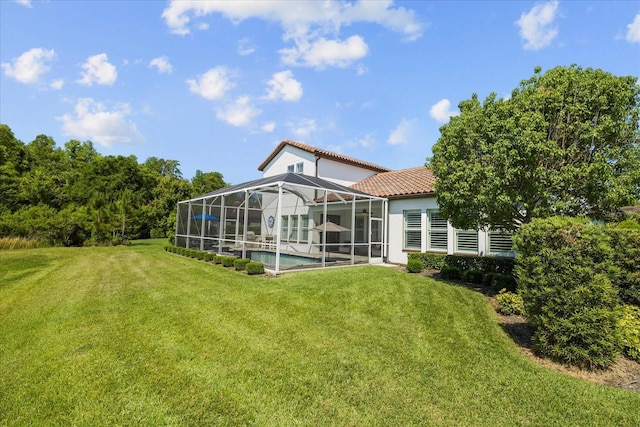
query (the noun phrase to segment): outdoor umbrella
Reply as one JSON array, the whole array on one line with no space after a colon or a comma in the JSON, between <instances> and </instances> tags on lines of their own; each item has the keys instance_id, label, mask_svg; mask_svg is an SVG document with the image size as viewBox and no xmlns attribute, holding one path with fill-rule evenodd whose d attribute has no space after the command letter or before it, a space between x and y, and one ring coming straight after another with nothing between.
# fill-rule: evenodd
<instances>
[{"instance_id":1,"label":"outdoor umbrella","mask_svg":"<svg viewBox=\"0 0 640 427\"><path fill-rule=\"evenodd\" d=\"M329 232L345 232L350 231L350 230L344 227L334 223L328 220L325 224L321 224L317 226L312 228L312 230L322 232L326 224L326 231Z\"/></svg>"},{"instance_id":2,"label":"outdoor umbrella","mask_svg":"<svg viewBox=\"0 0 640 427\"><path fill-rule=\"evenodd\" d=\"M219 218L213 215L207 213L207 214L204 215L204 219L214 221L219 221ZM203 219L203 215L202 214L198 214L192 217L195 220L201 220Z\"/></svg>"}]
</instances>

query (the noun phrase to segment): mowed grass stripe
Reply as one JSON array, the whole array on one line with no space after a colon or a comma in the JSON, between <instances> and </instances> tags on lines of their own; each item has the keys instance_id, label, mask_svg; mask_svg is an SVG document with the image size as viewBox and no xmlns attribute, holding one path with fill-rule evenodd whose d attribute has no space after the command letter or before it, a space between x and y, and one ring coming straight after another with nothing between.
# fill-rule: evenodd
<instances>
[{"instance_id":1,"label":"mowed grass stripe","mask_svg":"<svg viewBox=\"0 0 640 427\"><path fill-rule=\"evenodd\" d=\"M0 251L0 333L1 337L0 420L2 425L206 425L636 425L640 423L640 394L591 384L541 368L523 357L501 329L490 306L482 296L467 289L376 266L288 274L277 278L251 277L218 267L167 253L151 241L128 247Z\"/></svg>"}]
</instances>

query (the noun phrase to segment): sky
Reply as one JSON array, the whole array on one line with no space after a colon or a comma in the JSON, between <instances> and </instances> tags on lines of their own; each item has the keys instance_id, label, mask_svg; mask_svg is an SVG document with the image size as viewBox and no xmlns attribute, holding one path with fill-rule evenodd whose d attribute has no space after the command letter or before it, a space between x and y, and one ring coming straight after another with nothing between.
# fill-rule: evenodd
<instances>
[{"instance_id":1,"label":"sky","mask_svg":"<svg viewBox=\"0 0 640 427\"><path fill-rule=\"evenodd\" d=\"M616 75L640 76L640 1L364 1L314 0L200 1L0 0L0 122L9 126L17 138L27 144L43 133L62 146L69 140L91 141L102 155L135 155L141 163L151 156L179 161L184 178L191 179L197 170L222 173L227 183L236 184L262 177L257 168L281 140L290 139L394 169L422 166L440 136L439 128L459 112L457 105L477 93L481 100L493 92L505 98L540 65L543 70L576 64L584 68L599 68Z\"/></svg>"}]
</instances>

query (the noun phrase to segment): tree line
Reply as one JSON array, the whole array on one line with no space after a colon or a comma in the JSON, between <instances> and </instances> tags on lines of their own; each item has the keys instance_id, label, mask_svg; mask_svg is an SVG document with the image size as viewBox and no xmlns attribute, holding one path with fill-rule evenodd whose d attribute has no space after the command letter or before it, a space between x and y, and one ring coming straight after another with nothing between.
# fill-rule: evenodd
<instances>
[{"instance_id":1,"label":"tree line","mask_svg":"<svg viewBox=\"0 0 640 427\"><path fill-rule=\"evenodd\" d=\"M126 243L129 239L172 237L175 229L176 203L182 200L227 186L221 173L197 171L191 180L185 179L179 168L179 161L150 157L140 164L135 156L104 156L97 152L91 141L70 140L62 147L57 146L52 137L39 135L27 145L16 138L8 125L0 123L0 237L17 237L37 240L50 245L76 246Z\"/></svg>"}]
</instances>

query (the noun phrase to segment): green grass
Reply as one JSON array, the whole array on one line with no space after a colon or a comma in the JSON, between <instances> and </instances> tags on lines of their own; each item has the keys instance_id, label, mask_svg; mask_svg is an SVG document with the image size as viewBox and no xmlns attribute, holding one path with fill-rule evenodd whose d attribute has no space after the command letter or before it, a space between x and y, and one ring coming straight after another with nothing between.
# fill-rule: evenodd
<instances>
[{"instance_id":1,"label":"green grass","mask_svg":"<svg viewBox=\"0 0 640 427\"><path fill-rule=\"evenodd\" d=\"M161 242L146 241L127 247L12 250L0 252L0 425L255 425L259 426L322 425L444 425L535 426L640 425L640 394L589 383L540 367L522 355L501 328L487 300L471 290L381 267L364 267L288 274L277 278L247 276L225 268L166 253Z\"/></svg>"}]
</instances>

